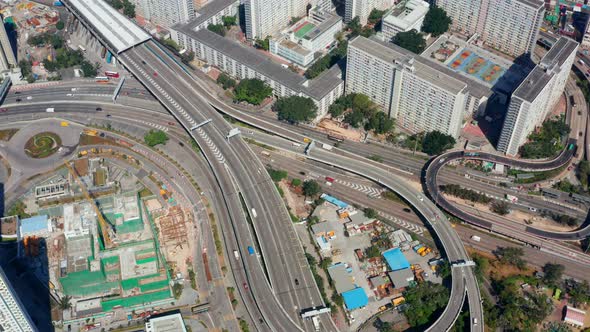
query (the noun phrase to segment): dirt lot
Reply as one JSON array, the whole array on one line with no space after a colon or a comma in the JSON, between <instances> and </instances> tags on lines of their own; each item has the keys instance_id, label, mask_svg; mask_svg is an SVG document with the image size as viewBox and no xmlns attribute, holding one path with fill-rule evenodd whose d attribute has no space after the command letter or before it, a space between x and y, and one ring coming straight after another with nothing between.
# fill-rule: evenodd
<instances>
[{"instance_id":1,"label":"dirt lot","mask_svg":"<svg viewBox=\"0 0 590 332\"><path fill-rule=\"evenodd\" d=\"M334 134L342 136L349 140L360 142L363 136L361 131L351 128L347 128L347 125L338 122L334 120L328 119L322 119L318 125L318 129L322 130L328 134Z\"/></svg>"}]
</instances>

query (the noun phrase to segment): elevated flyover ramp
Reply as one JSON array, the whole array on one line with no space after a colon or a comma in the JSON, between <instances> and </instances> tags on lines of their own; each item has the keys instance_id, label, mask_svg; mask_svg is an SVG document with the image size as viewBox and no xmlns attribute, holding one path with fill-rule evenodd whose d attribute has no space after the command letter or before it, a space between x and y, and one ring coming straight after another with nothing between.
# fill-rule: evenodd
<instances>
[{"instance_id":1,"label":"elevated flyover ramp","mask_svg":"<svg viewBox=\"0 0 590 332\"><path fill-rule=\"evenodd\" d=\"M149 34L103 0L63 0L62 2L94 35L115 54L119 54L124 51L151 39Z\"/></svg>"}]
</instances>

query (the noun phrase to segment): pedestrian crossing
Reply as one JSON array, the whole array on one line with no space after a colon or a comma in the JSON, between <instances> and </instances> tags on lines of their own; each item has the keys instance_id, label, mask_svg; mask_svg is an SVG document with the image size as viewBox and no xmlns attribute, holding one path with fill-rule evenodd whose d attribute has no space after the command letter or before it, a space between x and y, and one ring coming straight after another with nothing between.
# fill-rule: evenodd
<instances>
[{"instance_id":1,"label":"pedestrian crossing","mask_svg":"<svg viewBox=\"0 0 590 332\"><path fill-rule=\"evenodd\" d=\"M157 83L153 79L150 75L149 75L133 60L126 54L123 54L123 57L128 61L140 72L143 77L153 85L167 101L171 104L174 109L176 109L189 124L188 127L191 128L196 126L197 124L195 120ZM220 163L225 163L225 159L221 152L215 144L200 127L197 132L201 138L202 138L213 153L216 160Z\"/></svg>"},{"instance_id":2,"label":"pedestrian crossing","mask_svg":"<svg viewBox=\"0 0 590 332\"><path fill-rule=\"evenodd\" d=\"M334 181L339 184L361 192L371 197L379 198L384 190L385 189L380 189L364 185L351 182L345 181L338 179Z\"/></svg>"},{"instance_id":3,"label":"pedestrian crossing","mask_svg":"<svg viewBox=\"0 0 590 332\"><path fill-rule=\"evenodd\" d=\"M419 235L422 235L427 232L427 229L423 227L409 222L390 215L384 213L380 211L378 211L379 216L388 220L403 228L407 229L409 231Z\"/></svg>"}]
</instances>

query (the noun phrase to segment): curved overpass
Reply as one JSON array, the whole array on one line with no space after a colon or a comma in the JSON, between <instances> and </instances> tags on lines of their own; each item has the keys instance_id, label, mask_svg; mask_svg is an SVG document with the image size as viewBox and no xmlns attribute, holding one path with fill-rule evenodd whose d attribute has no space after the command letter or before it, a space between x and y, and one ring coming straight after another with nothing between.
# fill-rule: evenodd
<instances>
[{"instance_id":1,"label":"curved overpass","mask_svg":"<svg viewBox=\"0 0 590 332\"><path fill-rule=\"evenodd\" d=\"M575 153L575 149L570 150L566 148L556 159L539 161L514 159L494 154L478 152L468 155L463 151L452 151L436 157L427 164L423 179L424 186L426 191L436 204L452 215L470 224L514 238L539 247L542 247L542 241L531 236L547 239L566 241L574 241L584 239L590 235L590 225L575 231L569 232L555 232L542 230L534 227L527 226L524 230L524 236L517 231L511 230L507 228L501 228L497 225L480 217L467 213L448 201L441 193L437 183L437 177L439 172L445 165L451 161L461 159L473 159L498 163L523 170L536 171L545 171L557 169L569 163ZM569 139L566 146L577 143L575 139Z\"/></svg>"}]
</instances>

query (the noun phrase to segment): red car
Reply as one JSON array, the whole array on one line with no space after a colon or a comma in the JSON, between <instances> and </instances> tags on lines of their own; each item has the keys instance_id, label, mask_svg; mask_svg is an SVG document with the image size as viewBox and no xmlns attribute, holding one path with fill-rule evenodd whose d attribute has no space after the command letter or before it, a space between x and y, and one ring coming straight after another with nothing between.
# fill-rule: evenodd
<instances>
[{"instance_id":1,"label":"red car","mask_svg":"<svg viewBox=\"0 0 590 332\"><path fill-rule=\"evenodd\" d=\"M154 72L155 73L153 74L156 78L158 76L157 72Z\"/></svg>"},{"instance_id":2,"label":"red car","mask_svg":"<svg viewBox=\"0 0 590 332\"><path fill-rule=\"evenodd\" d=\"M5 108L0 108L0 113L3 113L9 111Z\"/></svg>"},{"instance_id":3,"label":"red car","mask_svg":"<svg viewBox=\"0 0 590 332\"><path fill-rule=\"evenodd\" d=\"M249 287L247 283L243 283L243 285L245 290L249 290Z\"/></svg>"}]
</instances>

